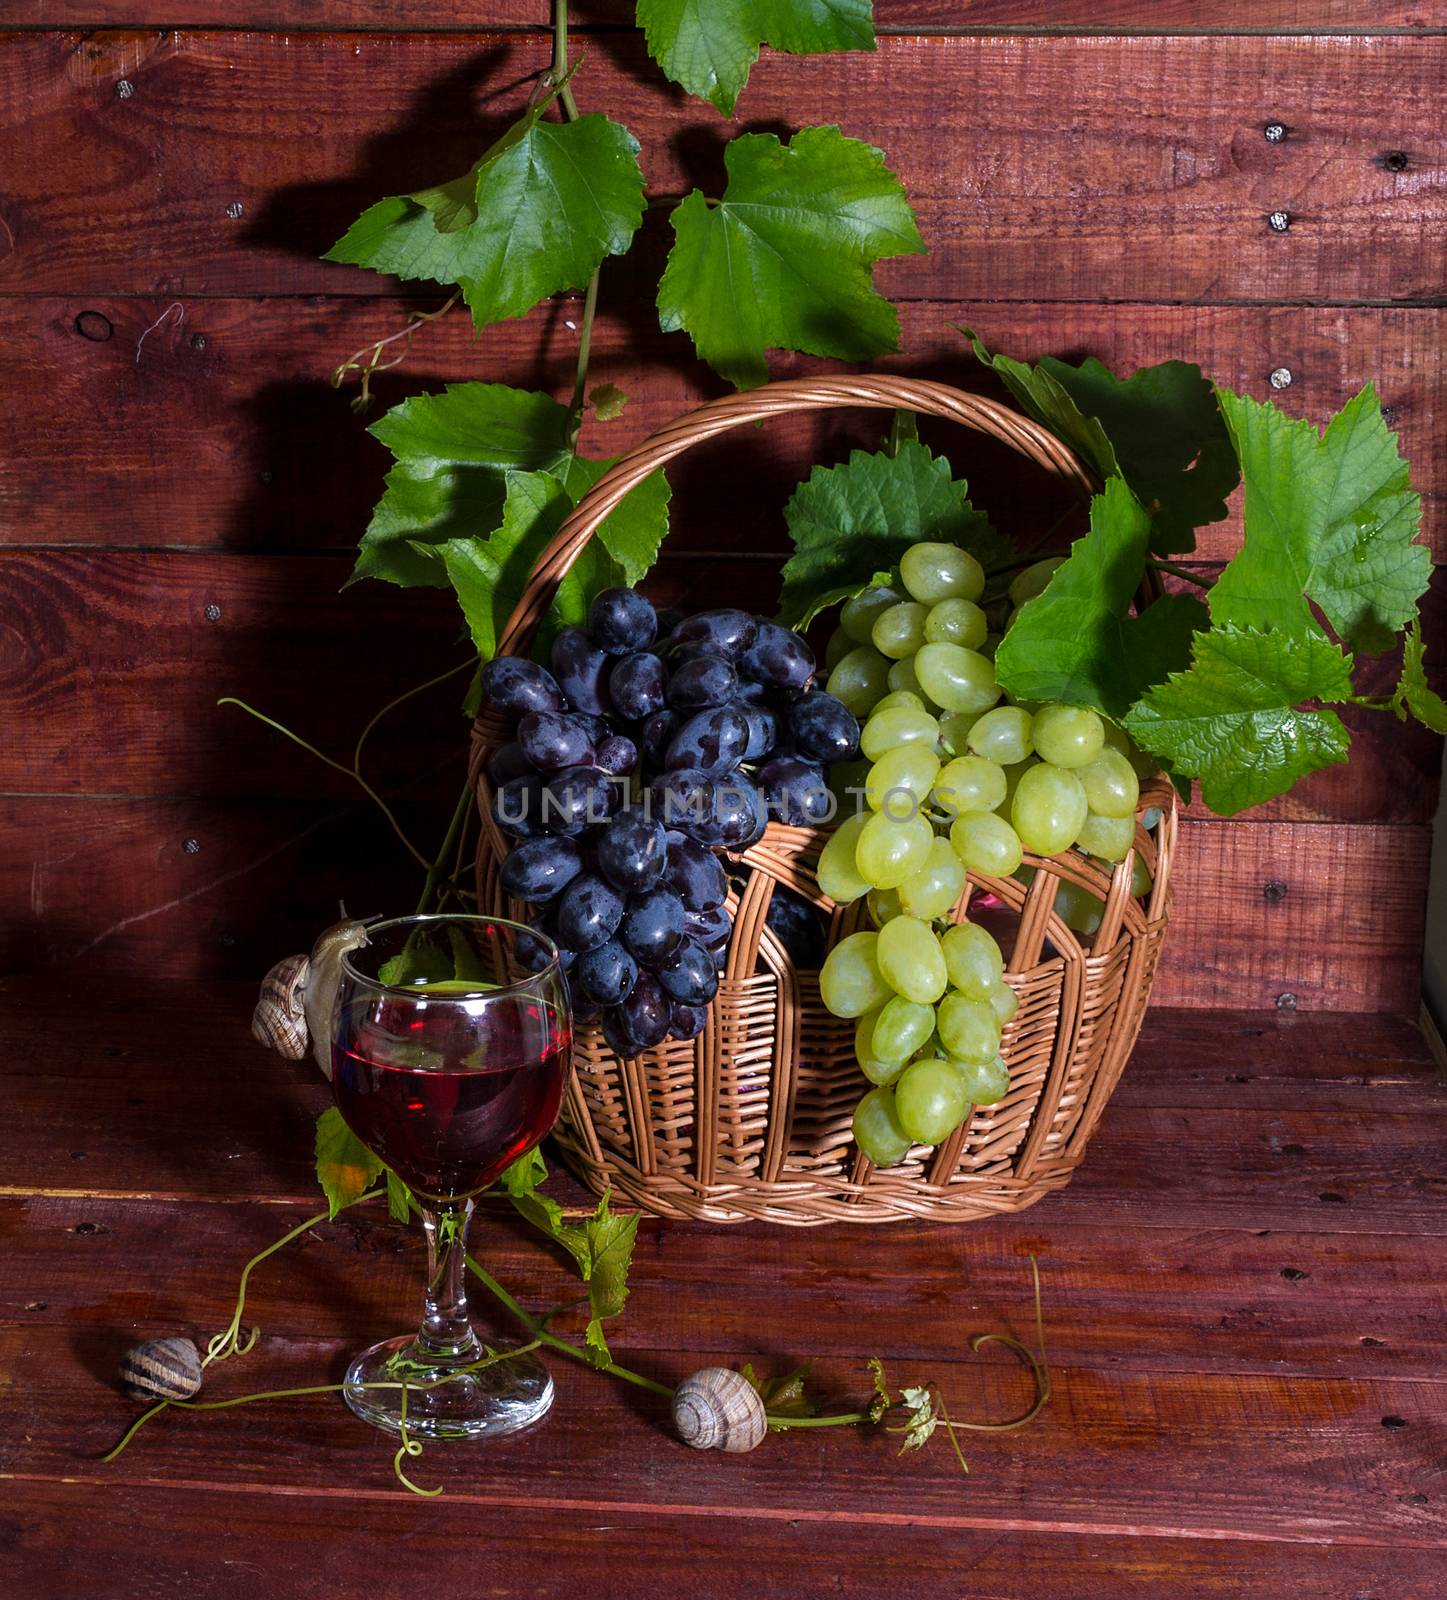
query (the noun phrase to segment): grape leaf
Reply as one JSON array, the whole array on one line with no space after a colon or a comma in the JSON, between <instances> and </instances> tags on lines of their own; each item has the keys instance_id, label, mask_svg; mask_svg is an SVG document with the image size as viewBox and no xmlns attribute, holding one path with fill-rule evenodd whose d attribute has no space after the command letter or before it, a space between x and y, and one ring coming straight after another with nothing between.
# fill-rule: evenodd
<instances>
[{"instance_id":1,"label":"grape leaf","mask_svg":"<svg viewBox=\"0 0 1447 1600\"><path fill-rule=\"evenodd\" d=\"M1125 719L1125 726L1142 747L1169 760L1176 773L1200 778L1204 802L1220 815L1230 815L1284 793L1301 776L1347 759L1348 735L1339 718L1330 710L1300 709L1306 701L1342 701L1352 696L1351 659L1318 628L1301 634L1227 626L1197 635L1191 666L1149 691Z\"/></svg>"},{"instance_id":2,"label":"grape leaf","mask_svg":"<svg viewBox=\"0 0 1447 1600\"><path fill-rule=\"evenodd\" d=\"M387 1198L389 1215L395 1220L405 1222L409 1221L411 1194L410 1189L392 1170L386 1169Z\"/></svg>"},{"instance_id":3,"label":"grape leaf","mask_svg":"<svg viewBox=\"0 0 1447 1600\"><path fill-rule=\"evenodd\" d=\"M1238 464L1213 391L1197 365L1172 360L1142 369L1121 380L1099 361L1088 357L1078 368L1048 356L1033 367L1001 355L992 356L966 329L978 358L996 371L1025 411L1081 454L1103 479L1120 473L1152 516L1150 548L1164 555L1190 552L1195 546L1194 529L1226 517L1227 500L1239 480Z\"/></svg>"},{"instance_id":4,"label":"grape leaf","mask_svg":"<svg viewBox=\"0 0 1447 1600\"><path fill-rule=\"evenodd\" d=\"M784 567L779 619L790 626L803 627L822 610L867 589L878 572L892 568L911 545L925 539L964 545L988 568L1009 562L1012 548L968 502L965 482L953 480L949 463L918 442L905 441L895 455L855 450L843 466L815 469L786 504L785 517L796 550Z\"/></svg>"},{"instance_id":5,"label":"grape leaf","mask_svg":"<svg viewBox=\"0 0 1447 1600\"><path fill-rule=\"evenodd\" d=\"M1210 604L1214 623L1256 629L1272 628L1304 635L1316 629L1308 601L1316 604L1347 647L1375 655L1391 647L1426 588L1431 568L1431 551L1416 542L1421 503L1370 384L1334 415L1321 435L1309 421L1288 418L1272 406L1222 389L1218 398L1240 458L1245 485L1245 541L1212 590Z\"/></svg>"},{"instance_id":6,"label":"grape leaf","mask_svg":"<svg viewBox=\"0 0 1447 1600\"><path fill-rule=\"evenodd\" d=\"M701 358L740 388L766 380L765 350L783 348L859 361L898 347L898 317L895 308L872 287L872 268L880 259L925 251L904 188L875 147L844 137L836 126L800 129L786 147L774 134L747 134L733 139L724 151L728 180L722 200L712 203L696 188L671 213L675 238L657 295L662 330L689 332Z\"/></svg>"},{"instance_id":7,"label":"grape leaf","mask_svg":"<svg viewBox=\"0 0 1447 1600\"><path fill-rule=\"evenodd\" d=\"M328 1201L330 1216L334 1218L344 1208L356 1202L383 1169L383 1163L357 1139L343 1119L339 1110L334 1105L321 1113L316 1124L315 1141L315 1162L317 1179Z\"/></svg>"},{"instance_id":8,"label":"grape leaf","mask_svg":"<svg viewBox=\"0 0 1447 1600\"><path fill-rule=\"evenodd\" d=\"M1077 541L1043 593L1024 605L995 652L1000 682L1019 699L1064 702L1092 707L1119 721L1146 687L1189 663L1192 635L1209 624L1205 608L1190 596L1166 595L1135 617L1128 614L1144 569L1151 520L1122 477L1112 477L1092 502L1090 532Z\"/></svg>"},{"instance_id":9,"label":"grape leaf","mask_svg":"<svg viewBox=\"0 0 1447 1600\"><path fill-rule=\"evenodd\" d=\"M1438 734L1447 733L1447 704L1428 684L1425 673L1425 648L1419 619L1414 619L1406 635L1402 671L1397 687L1391 699L1391 705L1401 720L1406 720L1408 712L1425 726Z\"/></svg>"},{"instance_id":10,"label":"grape leaf","mask_svg":"<svg viewBox=\"0 0 1447 1600\"><path fill-rule=\"evenodd\" d=\"M566 123L543 120L540 106L533 108L463 176L438 187L383 200L364 213L323 259L360 265L406 279L429 279L458 285L478 327L525 314L535 304L560 290L583 287L604 258L626 252L644 214L644 178L637 159L638 143L624 127L596 113Z\"/></svg>"},{"instance_id":11,"label":"grape leaf","mask_svg":"<svg viewBox=\"0 0 1447 1600\"><path fill-rule=\"evenodd\" d=\"M797 55L848 50L873 51L875 47L871 0L637 0L636 22L643 30L648 51L668 77L696 97L708 100L725 115L730 115L763 43Z\"/></svg>"}]
</instances>

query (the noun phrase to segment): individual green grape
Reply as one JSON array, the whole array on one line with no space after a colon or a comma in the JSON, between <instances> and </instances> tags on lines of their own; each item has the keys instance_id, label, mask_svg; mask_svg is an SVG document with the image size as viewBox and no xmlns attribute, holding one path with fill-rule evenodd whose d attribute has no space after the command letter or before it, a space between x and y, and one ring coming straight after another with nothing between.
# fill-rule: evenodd
<instances>
[{"instance_id":1,"label":"individual green grape","mask_svg":"<svg viewBox=\"0 0 1447 1600\"><path fill-rule=\"evenodd\" d=\"M900 577L906 589L916 600L932 604L956 596L975 602L985 588L984 569L973 556L956 545L937 542L921 542L910 547L900 560Z\"/></svg>"},{"instance_id":2,"label":"individual green grape","mask_svg":"<svg viewBox=\"0 0 1447 1600\"><path fill-rule=\"evenodd\" d=\"M994 763L974 755L956 757L941 768L931 793L932 802L950 819L969 811L994 811L1004 798L1006 781L1003 770Z\"/></svg>"},{"instance_id":3,"label":"individual green grape","mask_svg":"<svg viewBox=\"0 0 1447 1600\"><path fill-rule=\"evenodd\" d=\"M932 751L939 737L939 723L924 710L910 707L876 707L861 731L860 746L865 756L872 760L880 759L895 747L917 742L922 743Z\"/></svg>"},{"instance_id":4,"label":"individual green grape","mask_svg":"<svg viewBox=\"0 0 1447 1600\"><path fill-rule=\"evenodd\" d=\"M1134 817L1101 817L1092 812L1088 814L1076 837L1075 843L1088 853L1111 863L1122 860L1134 843Z\"/></svg>"},{"instance_id":5,"label":"individual green grape","mask_svg":"<svg viewBox=\"0 0 1447 1600\"><path fill-rule=\"evenodd\" d=\"M861 1059L867 1055L872 1057L872 1035L874 1025L883 1010L883 1006L875 1006L858 1017L854 1034L854 1045L856 1056Z\"/></svg>"},{"instance_id":6,"label":"individual green grape","mask_svg":"<svg viewBox=\"0 0 1447 1600\"><path fill-rule=\"evenodd\" d=\"M905 1132L898 1118L893 1090L887 1087L876 1087L867 1093L858 1104L853 1117L852 1130L857 1147L875 1165L885 1167L895 1165L907 1155L914 1141Z\"/></svg>"},{"instance_id":7,"label":"individual green grape","mask_svg":"<svg viewBox=\"0 0 1447 1600\"><path fill-rule=\"evenodd\" d=\"M1003 986L1003 956L995 939L979 924L964 922L950 927L942 936L941 942L951 986L970 1000L988 1001L993 991Z\"/></svg>"},{"instance_id":8,"label":"individual green grape","mask_svg":"<svg viewBox=\"0 0 1447 1600\"><path fill-rule=\"evenodd\" d=\"M965 868L948 840L938 837L933 840L926 866L903 883L897 892L900 905L907 914L928 921L947 915L964 891L966 880Z\"/></svg>"},{"instance_id":9,"label":"individual green grape","mask_svg":"<svg viewBox=\"0 0 1447 1600\"><path fill-rule=\"evenodd\" d=\"M1132 865L1131 885L1130 892L1134 898L1143 898L1149 894L1153 886L1152 874L1142 858L1138 854Z\"/></svg>"},{"instance_id":10,"label":"individual green grape","mask_svg":"<svg viewBox=\"0 0 1447 1600\"><path fill-rule=\"evenodd\" d=\"M1128 759L1117 749L1107 745L1093 761L1075 770L1084 788L1091 811L1100 817L1132 818L1139 798L1139 780Z\"/></svg>"},{"instance_id":11,"label":"individual green grape","mask_svg":"<svg viewBox=\"0 0 1447 1600\"><path fill-rule=\"evenodd\" d=\"M1017 574L1010 584L1008 592L1010 600L1017 609L1021 607L1044 591L1050 580L1066 558L1062 556L1050 558L1036 563Z\"/></svg>"},{"instance_id":12,"label":"individual green grape","mask_svg":"<svg viewBox=\"0 0 1447 1600\"><path fill-rule=\"evenodd\" d=\"M1000 1048L1000 1026L988 1001L972 999L954 989L944 996L938 1007L937 1026L940 1039L950 1058L969 1063L992 1061Z\"/></svg>"},{"instance_id":13,"label":"individual green grape","mask_svg":"<svg viewBox=\"0 0 1447 1600\"><path fill-rule=\"evenodd\" d=\"M882 611L906 598L905 594L893 588L880 586L868 589L845 603L841 611L839 620L842 631L858 644L866 644L870 642L874 621Z\"/></svg>"},{"instance_id":14,"label":"individual green grape","mask_svg":"<svg viewBox=\"0 0 1447 1600\"><path fill-rule=\"evenodd\" d=\"M820 992L825 1007L835 1016L855 1018L872 1009L883 1005L892 995L893 991L882 976L877 959L878 933L862 931L847 936L830 951L820 972Z\"/></svg>"},{"instance_id":15,"label":"individual green grape","mask_svg":"<svg viewBox=\"0 0 1447 1600\"><path fill-rule=\"evenodd\" d=\"M863 813L853 813L846 816L830 836L821 852L816 870L817 881L822 892L838 904L847 904L867 893L870 885L859 873L855 864L855 850L868 816Z\"/></svg>"},{"instance_id":16,"label":"individual green grape","mask_svg":"<svg viewBox=\"0 0 1447 1600\"><path fill-rule=\"evenodd\" d=\"M842 627L835 627L826 644L824 663L826 671L830 671L854 648L856 643Z\"/></svg>"},{"instance_id":17,"label":"individual green grape","mask_svg":"<svg viewBox=\"0 0 1447 1600\"><path fill-rule=\"evenodd\" d=\"M975 722L982 713L960 712L942 713L937 719L941 728L940 741L942 746L947 746L949 751L955 755L962 755L966 753L968 736Z\"/></svg>"},{"instance_id":18,"label":"individual green grape","mask_svg":"<svg viewBox=\"0 0 1447 1600\"><path fill-rule=\"evenodd\" d=\"M1107 721L1104 725L1105 745L1123 754L1130 763L1139 781L1143 782L1154 776L1159 769L1157 761L1138 746L1125 730Z\"/></svg>"},{"instance_id":19,"label":"individual green grape","mask_svg":"<svg viewBox=\"0 0 1447 1600\"><path fill-rule=\"evenodd\" d=\"M987 615L974 601L954 596L940 601L931 607L925 621L924 634L925 642L956 644L971 649L978 650L988 635Z\"/></svg>"},{"instance_id":20,"label":"individual green grape","mask_svg":"<svg viewBox=\"0 0 1447 1600\"><path fill-rule=\"evenodd\" d=\"M882 928L886 923L901 915L903 911L898 888L883 889L871 888L865 901L870 918L876 929Z\"/></svg>"},{"instance_id":21,"label":"individual green grape","mask_svg":"<svg viewBox=\"0 0 1447 1600\"><path fill-rule=\"evenodd\" d=\"M895 889L926 865L935 835L929 820L922 816L895 818L884 812L875 812L866 821L856 846L855 859L860 874L876 888Z\"/></svg>"},{"instance_id":22,"label":"individual green grape","mask_svg":"<svg viewBox=\"0 0 1447 1600\"><path fill-rule=\"evenodd\" d=\"M1052 856L1069 847L1078 835L1088 812L1084 790L1074 773L1045 761L1022 774L1011 807L1011 820L1023 845L1037 855Z\"/></svg>"},{"instance_id":23,"label":"individual green grape","mask_svg":"<svg viewBox=\"0 0 1447 1600\"><path fill-rule=\"evenodd\" d=\"M897 994L877 1013L870 1013L874 1018L872 1030L867 1040L864 1052L877 1061L905 1063L924 1046L934 1033L935 1015L932 1005L919 1004ZM860 1045L857 1031L856 1046Z\"/></svg>"},{"instance_id":24,"label":"individual green grape","mask_svg":"<svg viewBox=\"0 0 1447 1600\"><path fill-rule=\"evenodd\" d=\"M974 753L1003 767L1023 763L1032 753L1032 717L1030 712L1016 705L1006 704L985 712L971 729L968 744Z\"/></svg>"},{"instance_id":25,"label":"individual green grape","mask_svg":"<svg viewBox=\"0 0 1447 1600\"><path fill-rule=\"evenodd\" d=\"M933 1145L943 1142L962 1122L969 1104L962 1075L946 1060L926 1056L907 1067L895 1084L895 1109L902 1131L918 1143Z\"/></svg>"},{"instance_id":26,"label":"individual green grape","mask_svg":"<svg viewBox=\"0 0 1447 1600\"><path fill-rule=\"evenodd\" d=\"M1002 1028L1015 1017L1019 1008L1019 999L1015 990L1006 984L1002 983L991 990L987 1001L998 1025Z\"/></svg>"},{"instance_id":27,"label":"individual green grape","mask_svg":"<svg viewBox=\"0 0 1447 1600\"><path fill-rule=\"evenodd\" d=\"M1066 769L1076 769L1095 761L1104 746L1104 725L1102 719L1090 708L1061 704L1043 706L1035 715L1032 734L1035 749L1044 761Z\"/></svg>"},{"instance_id":28,"label":"individual green grape","mask_svg":"<svg viewBox=\"0 0 1447 1600\"><path fill-rule=\"evenodd\" d=\"M1011 823L997 813L988 811L963 812L950 827L950 843L965 867L979 874L997 877L1009 876L1020 864L1023 854L1022 842Z\"/></svg>"},{"instance_id":29,"label":"individual green grape","mask_svg":"<svg viewBox=\"0 0 1447 1600\"><path fill-rule=\"evenodd\" d=\"M876 958L881 975L896 993L921 1006L932 1006L945 992L948 982L947 967L939 940L928 923L907 915L902 915L886 924L879 932Z\"/></svg>"},{"instance_id":30,"label":"individual green grape","mask_svg":"<svg viewBox=\"0 0 1447 1600\"><path fill-rule=\"evenodd\" d=\"M887 678L889 689L893 692L907 692L916 695L921 701L925 709L934 714L935 708L920 684L914 668L913 657L906 657L893 663L888 669Z\"/></svg>"},{"instance_id":31,"label":"individual green grape","mask_svg":"<svg viewBox=\"0 0 1447 1600\"><path fill-rule=\"evenodd\" d=\"M893 690L876 703L873 709L875 713L887 710L902 709L906 708L923 712L927 710L924 699L918 693L907 690Z\"/></svg>"},{"instance_id":32,"label":"individual green grape","mask_svg":"<svg viewBox=\"0 0 1447 1600\"><path fill-rule=\"evenodd\" d=\"M827 691L845 704L856 717L863 718L888 689L888 660L870 646L862 645L852 650L838 662L829 674L826 685Z\"/></svg>"},{"instance_id":33,"label":"individual green grape","mask_svg":"<svg viewBox=\"0 0 1447 1600\"><path fill-rule=\"evenodd\" d=\"M1066 926L1079 933L1092 934L1099 928L1103 913L1103 904L1090 891L1069 880L1061 880L1057 886L1054 904L1054 909Z\"/></svg>"},{"instance_id":34,"label":"individual green grape","mask_svg":"<svg viewBox=\"0 0 1447 1600\"><path fill-rule=\"evenodd\" d=\"M914 654L924 642L924 624L929 608L915 600L896 603L876 616L871 635L871 642L876 650L894 661Z\"/></svg>"},{"instance_id":35,"label":"individual green grape","mask_svg":"<svg viewBox=\"0 0 1447 1600\"><path fill-rule=\"evenodd\" d=\"M994 1060L984 1064L959 1063L962 1087L968 1101L974 1105L993 1105L1003 1098L1009 1088L1009 1072L1004 1060L997 1056Z\"/></svg>"},{"instance_id":36,"label":"individual green grape","mask_svg":"<svg viewBox=\"0 0 1447 1600\"><path fill-rule=\"evenodd\" d=\"M857 1052L857 1062L863 1075L873 1084L883 1087L893 1084L898 1078L908 1064L907 1058L898 1062L885 1062L866 1054Z\"/></svg>"},{"instance_id":37,"label":"individual green grape","mask_svg":"<svg viewBox=\"0 0 1447 1600\"><path fill-rule=\"evenodd\" d=\"M1038 765L1040 760L1033 756L1023 762L1011 765L1005 768L1006 789L1004 797L997 808L1003 815L1008 815L1019 783L1025 772Z\"/></svg>"},{"instance_id":38,"label":"individual green grape","mask_svg":"<svg viewBox=\"0 0 1447 1600\"><path fill-rule=\"evenodd\" d=\"M919 649L913 659L915 673L927 697L945 710L959 712L984 712L1001 698L993 664L979 653L949 643L929 643Z\"/></svg>"},{"instance_id":39,"label":"individual green grape","mask_svg":"<svg viewBox=\"0 0 1447 1600\"><path fill-rule=\"evenodd\" d=\"M940 762L931 744L909 743L890 749L874 763L866 780L865 799L870 808L899 818L917 814L930 794L940 770Z\"/></svg>"}]
</instances>

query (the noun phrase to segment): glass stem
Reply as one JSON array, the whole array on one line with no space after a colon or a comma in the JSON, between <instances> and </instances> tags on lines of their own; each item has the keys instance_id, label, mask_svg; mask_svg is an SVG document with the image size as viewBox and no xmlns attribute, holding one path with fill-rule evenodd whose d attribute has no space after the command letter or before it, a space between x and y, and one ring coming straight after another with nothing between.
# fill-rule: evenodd
<instances>
[{"instance_id":1,"label":"glass stem","mask_svg":"<svg viewBox=\"0 0 1447 1600\"><path fill-rule=\"evenodd\" d=\"M428 1281L423 1317L417 1340L417 1348L426 1358L463 1362L478 1359L484 1352L470 1324L465 1280L468 1228L475 1208L472 1198L461 1201L420 1205L423 1228L428 1242L429 1258Z\"/></svg>"}]
</instances>

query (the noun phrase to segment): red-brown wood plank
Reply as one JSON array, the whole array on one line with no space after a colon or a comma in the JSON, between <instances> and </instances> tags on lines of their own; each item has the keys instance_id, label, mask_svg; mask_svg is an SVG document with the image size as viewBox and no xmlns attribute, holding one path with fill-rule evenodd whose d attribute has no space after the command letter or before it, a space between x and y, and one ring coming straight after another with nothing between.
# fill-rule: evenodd
<instances>
[{"instance_id":1,"label":"red-brown wood plank","mask_svg":"<svg viewBox=\"0 0 1447 1600\"><path fill-rule=\"evenodd\" d=\"M1444 277L1444 143L1438 90L1447 56L1444 39L995 37L885 38L877 54L792 61L758 77L746 110L759 123L796 122L800 109L887 149L916 201L930 256L885 267L879 280L892 295L919 298L1348 302L1437 300ZM0 57L0 99L8 189L0 213L6 291L196 293L375 292L370 274L314 260L368 202L465 169L522 99L517 83L547 59L541 35L144 34L10 36ZM654 78L639 78L640 44L624 37L598 48L574 85L583 104L617 112L643 141L651 185L661 194L716 180L723 125L708 108L686 109ZM669 239L665 216L653 215L633 273L647 281ZM1267 143L1260 130L1275 117L1294 130L1284 143ZM1295 219L1286 234L1271 231L1265 218L1283 208ZM1378 164L1387 150L1408 154L1400 172Z\"/></svg>"},{"instance_id":2,"label":"red-brown wood plank","mask_svg":"<svg viewBox=\"0 0 1447 1600\"><path fill-rule=\"evenodd\" d=\"M1015 1529L1005 1524L966 1527L901 1526L854 1516L762 1517L746 1509L733 1514L592 1510L561 1518L553 1507L480 1508L474 1497L420 1503L404 1493L347 1486L332 1494L294 1495L249 1485L209 1488L11 1479L0 1523L12 1540L0 1568L10 1565L23 1592L42 1596L92 1592L113 1600L144 1600L203 1587L208 1600L254 1600L260 1582L284 1582L293 1600L328 1600L342 1592L386 1592L399 1550L404 1556L398 1587L420 1580L486 1597L514 1594L524 1578L529 1600L634 1600L644 1580L660 1594L688 1594L700 1600L764 1600L821 1595L873 1600L884 1590L902 1600L935 1600L941 1581L1004 1600L1174 1600L1188 1592L1194 1599L1277 1600L1284 1587L1302 1584L1318 1600L1360 1600L1368 1594L1434 1594L1447 1579L1439 1550ZM499 1510L505 1518L505 1553L496 1544Z\"/></svg>"},{"instance_id":3,"label":"red-brown wood plank","mask_svg":"<svg viewBox=\"0 0 1447 1600\"><path fill-rule=\"evenodd\" d=\"M410 307L440 303L440 297L181 301L165 296L74 295L0 300L0 341L29 376L0 417L0 451L11 464L0 486L0 542L291 550L354 545L368 521L389 459L326 381L345 356L402 327ZM973 359L956 327L972 325L991 346L1025 358L1094 355L1121 372L1169 358L1196 360L1212 379L1322 423L1370 378L1389 407L1425 504L1424 533L1447 555L1442 511L1447 449L1433 421L1447 403L1447 375L1432 355L1447 336L1443 310L1207 307L933 302L902 307L902 355L881 359L880 367L1001 393ZM781 505L809 465L878 439L882 417L833 413L742 432L689 456L673 468L677 496L670 548L785 550ZM375 415L404 396L469 377L568 394L576 358L576 304L492 328L480 347L465 312L421 331L407 365L377 378ZM608 304L623 286L613 284L594 333L591 381L613 383L631 397L621 419L586 425L582 446L590 455L614 455L723 387L691 355L690 347ZM1001 447L942 428L927 433L974 485L976 499L1023 538L1037 537L1067 503ZM1226 560L1240 543L1239 515L1201 531L1200 558ZM830 370L829 362L781 355L773 363L780 377ZM742 488L725 509L710 489L721 472ZM1267 375L1284 367L1293 375L1288 390L1272 390Z\"/></svg>"}]
</instances>

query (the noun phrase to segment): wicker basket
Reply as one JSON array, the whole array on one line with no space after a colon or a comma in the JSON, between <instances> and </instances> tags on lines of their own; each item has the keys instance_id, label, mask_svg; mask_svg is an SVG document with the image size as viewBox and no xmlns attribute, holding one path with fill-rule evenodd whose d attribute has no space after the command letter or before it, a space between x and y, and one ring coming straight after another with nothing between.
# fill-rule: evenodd
<instances>
[{"instance_id":1,"label":"wicker basket","mask_svg":"<svg viewBox=\"0 0 1447 1600\"><path fill-rule=\"evenodd\" d=\"M851 1142L851 1115L866 1084L855 1062L852 1022L832 1017L821 1004L817 972L796 970L764 919L776 884L784 884L828 910L830 945L863 924L863 906L833 907L821 898L811 870L828 832L771 824L760 842L734 859L751 870L731 900L736 922L726 969L704 1034L620 1061L595 1027L579 1027L559 1139L570 1163L590 1186L664 1217L811 1225L834 1221L967 1220L1020 1210L1068 1181L1136 1040L1164 931L1177 815L1171 787L1158 781L1142 794L1134 847L1154 876L1145 905L1130 896L1132 856L1108 873L1074 852L1063 859L1025 857L1037 870L1031 884L972 875L956 919L972 893L1003 938L1007 978L1021 1001L1002 1043L1011 1086L1001 1103L980 1108L938 1149L918 1149L900 1166L876 1170ZM500 652L524 653L559 581L597 526L636 484L683 451L728 429L792 411L853 406L914 410L958 422L999 439L1085 496L1092 478L1065 446L1033 422L990 401L932 382L870 375L776 383L703 405L630 451L587 494L548 547L505 632ZM472 768L483 823L476 866L480 908L502 914L523 915L499 890L497 868L507 848L491 817L485 758L507 734L486 712L474 726ZM1071 932L1054 909L1058 881L1065 877L1102 902L1100 927L1088 939ZM1160 813L1149 831L1141 819L1152 808Z\"/></svg>"}]
</instances>

